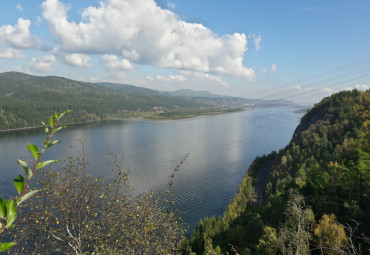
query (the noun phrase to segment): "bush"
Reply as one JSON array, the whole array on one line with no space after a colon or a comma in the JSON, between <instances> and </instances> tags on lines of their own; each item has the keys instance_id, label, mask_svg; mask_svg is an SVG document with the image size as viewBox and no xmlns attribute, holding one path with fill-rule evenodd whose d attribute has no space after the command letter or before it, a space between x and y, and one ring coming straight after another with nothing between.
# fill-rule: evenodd
<instances>
[{"instance_id":1,"label":"bush","mask_svg":"<svg viewBox=\"0 0 370 255\"><path fill-rule=\"evenodd\" d=\"M151 193L147 193L133 196L128 183L128 173L121 169L121 159L114 157L116 177L110 181L104 179L94 178L88 173L84 150L79 155L70 155L61 170L56 171L52 170L46 171L37 178L38 184L43 189L26 205L28 206L19 213L23 216L17 221L15 237L19 245L13 251L17 254L133 254L168 254L175 253L177 244L183 234L182 224L178 220L170 208L159 207L159 197Z\"/></svg>"}]
</instances>

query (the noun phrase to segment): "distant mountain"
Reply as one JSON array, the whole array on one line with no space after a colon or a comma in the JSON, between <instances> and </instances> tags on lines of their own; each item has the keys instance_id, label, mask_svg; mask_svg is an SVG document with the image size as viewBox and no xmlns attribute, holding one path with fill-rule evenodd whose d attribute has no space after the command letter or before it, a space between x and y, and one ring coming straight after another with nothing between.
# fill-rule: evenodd
<instances>
[{"instance_id":1,"label":"distant mountain","mask_svg":"<svg viewBox=\"0 0 370 255\"><path fill-rule=\"evenodd\" d=\"M73 113L66 116L65 120L69 122L81 122L97 120L115 117L137 117L145 115L148 119L148 114L157 115L165 112L176 111L169 116L191 116L190 112L197 108L198 114L207 114L207 109L223 108L222 112L229 111L233 108L257 107L281 105L292 105L292 102L284 101L255 100L235 97L217 95L206 91L181 90L173 92L168 92L149 89L126 84L108 83L97 83L83 82L56 76L41 77L17 72L0 73L0 130L37 126L40 120L56 111L73 110ZM218 110L212 110L212 112L219 112Z\"/></svg>"},{"instance_id":2,"label":"distant mountain","mask_svg":"<svg viewBox=\"0 0 370 255\"><path fill-rule=\"evenodd\" d=\"M139 87L133 85L114 83L100 83L102 84L123 92L134 94L149 95L163 95L175 97L182 97L196 99L210 99L219 100L225 99L233 101L238 101L238 103L243 103L251 105L262 106L297 106L294 102L287 100L274 100L256 99L252 99L237 97L220 95L212 93L208 91L197 91L188 89L184 89L173 91L174 92L168 91L162 91L150 89Z\"/></svg>"},{"instance_id":3,"label":"distant mountain","mask_svg":"<svg viewBox=\"0 0 370 255\"><path fill-rule=\"evenodd\" d=\"M229 96L227 96L218 95L207 91L198 91L187 89L183 89L171 92L172 91L162 91L145 88L139 87L133 85L125 84L114 83L110 83L102 82L104 83L99 83L101 84L115 89L119 91L135 94L156 95L174 96L179 97L186 97L191 98L195 97L206 98L233 98Z\"/></svg>"},{"instance_id":4,"label":"distant mountain","mask_svg":"<svg viewBox=\"0 0 370 255\"><path fill-rule=\"evenodd\" d=\"M165 93L163 93L160 91L136 86L127 84L112 83L102 82L104 83L99 83L105 86L109 87L118 91L124 92L126 93L142 95L165 95Z\"/></svg>"}]
</instances>

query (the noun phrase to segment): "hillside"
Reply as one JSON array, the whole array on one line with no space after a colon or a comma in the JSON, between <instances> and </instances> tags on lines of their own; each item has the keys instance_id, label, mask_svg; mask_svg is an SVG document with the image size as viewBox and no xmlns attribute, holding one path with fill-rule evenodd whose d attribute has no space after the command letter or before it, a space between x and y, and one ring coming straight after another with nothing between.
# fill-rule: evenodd
<instances>
[{"instance_id":1,"label":"hillside","mask_svg":"<svg viewBox=\"0 0 370 255\"><path fill-rule=\"evenodd\" d=\"M215 254L231 252L232 246L241 254L357 254L354 249L360 250L358 245L362 244L362 253L365 254L369 247L370 219L370 91L361 92L355 91L349 92L341 92L323 100L306 114L297 128L290 143L283 150L256 158L249 168L240 185L239 190L222 216L207 218L200 222L190 239L190 248L197 254Z\"/></svg>"},{"instance_id":2,"label":"hillside","mask_svg":"<svg viewBox=\"0 0 370 255\"><path fill-rule=\"evenodd\" d=\"M199 97L195 98L184 96L166 95L158 91L136 87L132 85L106 83L102 84L82 82L60 77L51 76L43 77L14 72L0 73L0 130L39 126L38 120L56 111L61 112L68 108L74 112L65 118L67 122L80 122L93 121L110 118L133 117L139 117L156 119L189 117L198 115L211 114L240 110L249 100L231 97Z\"/></svg>"}]
</instances>

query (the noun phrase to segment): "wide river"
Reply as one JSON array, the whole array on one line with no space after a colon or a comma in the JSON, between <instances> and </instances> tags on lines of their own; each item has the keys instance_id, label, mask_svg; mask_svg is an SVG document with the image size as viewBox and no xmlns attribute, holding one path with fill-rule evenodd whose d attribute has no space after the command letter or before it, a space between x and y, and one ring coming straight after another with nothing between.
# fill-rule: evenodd
<instances>
[{"instance_id":1,"label":"wide river","mask_svg":"<svg viewBox=\"0 0 370 255\"><path fill-rule=\"evenodd\" d=\"M184 213L182 217L192 231L202 217L222 214L224 210L236 192L243 176L251 163L256 156L270 153L273 150L278 150L286 146L289 142L302 114L295 113L295 108L266 108L213 116L205 116L191 119L162 121L151 121L132 119L127 119L88 124L70 126L59 133L56 137L63 142L51 148L45 155L45 159L53 159L57 155L61 160L74 151L69 146L79 147L79 140L84 139L87 145L90 172L95 176L105 176L112 177L112 169L109 165L108 150L124 156L124 169L130 169L130 177L133 181L132 186L137 192L165 189L168 182L168 177L179 162L188 154L189 156L176 175L175 180L175 207ZM14 194L15 190L10 181L19 174L23 174L23 169L15 162L19 158L30 159L30 154L26 149L28 143L33 143L41 147L44 135L41 129L0 133L0 194Z\"/></svg>"}]
</instances>

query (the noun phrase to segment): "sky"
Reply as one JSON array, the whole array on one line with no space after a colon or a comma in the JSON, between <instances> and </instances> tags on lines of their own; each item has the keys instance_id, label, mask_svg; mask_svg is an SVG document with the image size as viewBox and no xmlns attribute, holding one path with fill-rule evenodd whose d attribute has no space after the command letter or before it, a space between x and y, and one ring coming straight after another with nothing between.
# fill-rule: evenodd
<instances>
[{"instance_id":1,"label":"sky","mask_svg":"<svg viewBox=\"0 0 370 255\"><path fill-rule=\"evenodd\" d=\"M103 0L99 1L75 0L0 0L0 72L16 71L43 76L51 75L92 82L115 82L168 91L182 89L205 90L219 94L250 98L281 99L292 100L298 103L307 104L318 102L321 98L342 90L368 90L370 85L370 1L361 0L258 0L195 0Z\"/></svg>"}]
</instances>

